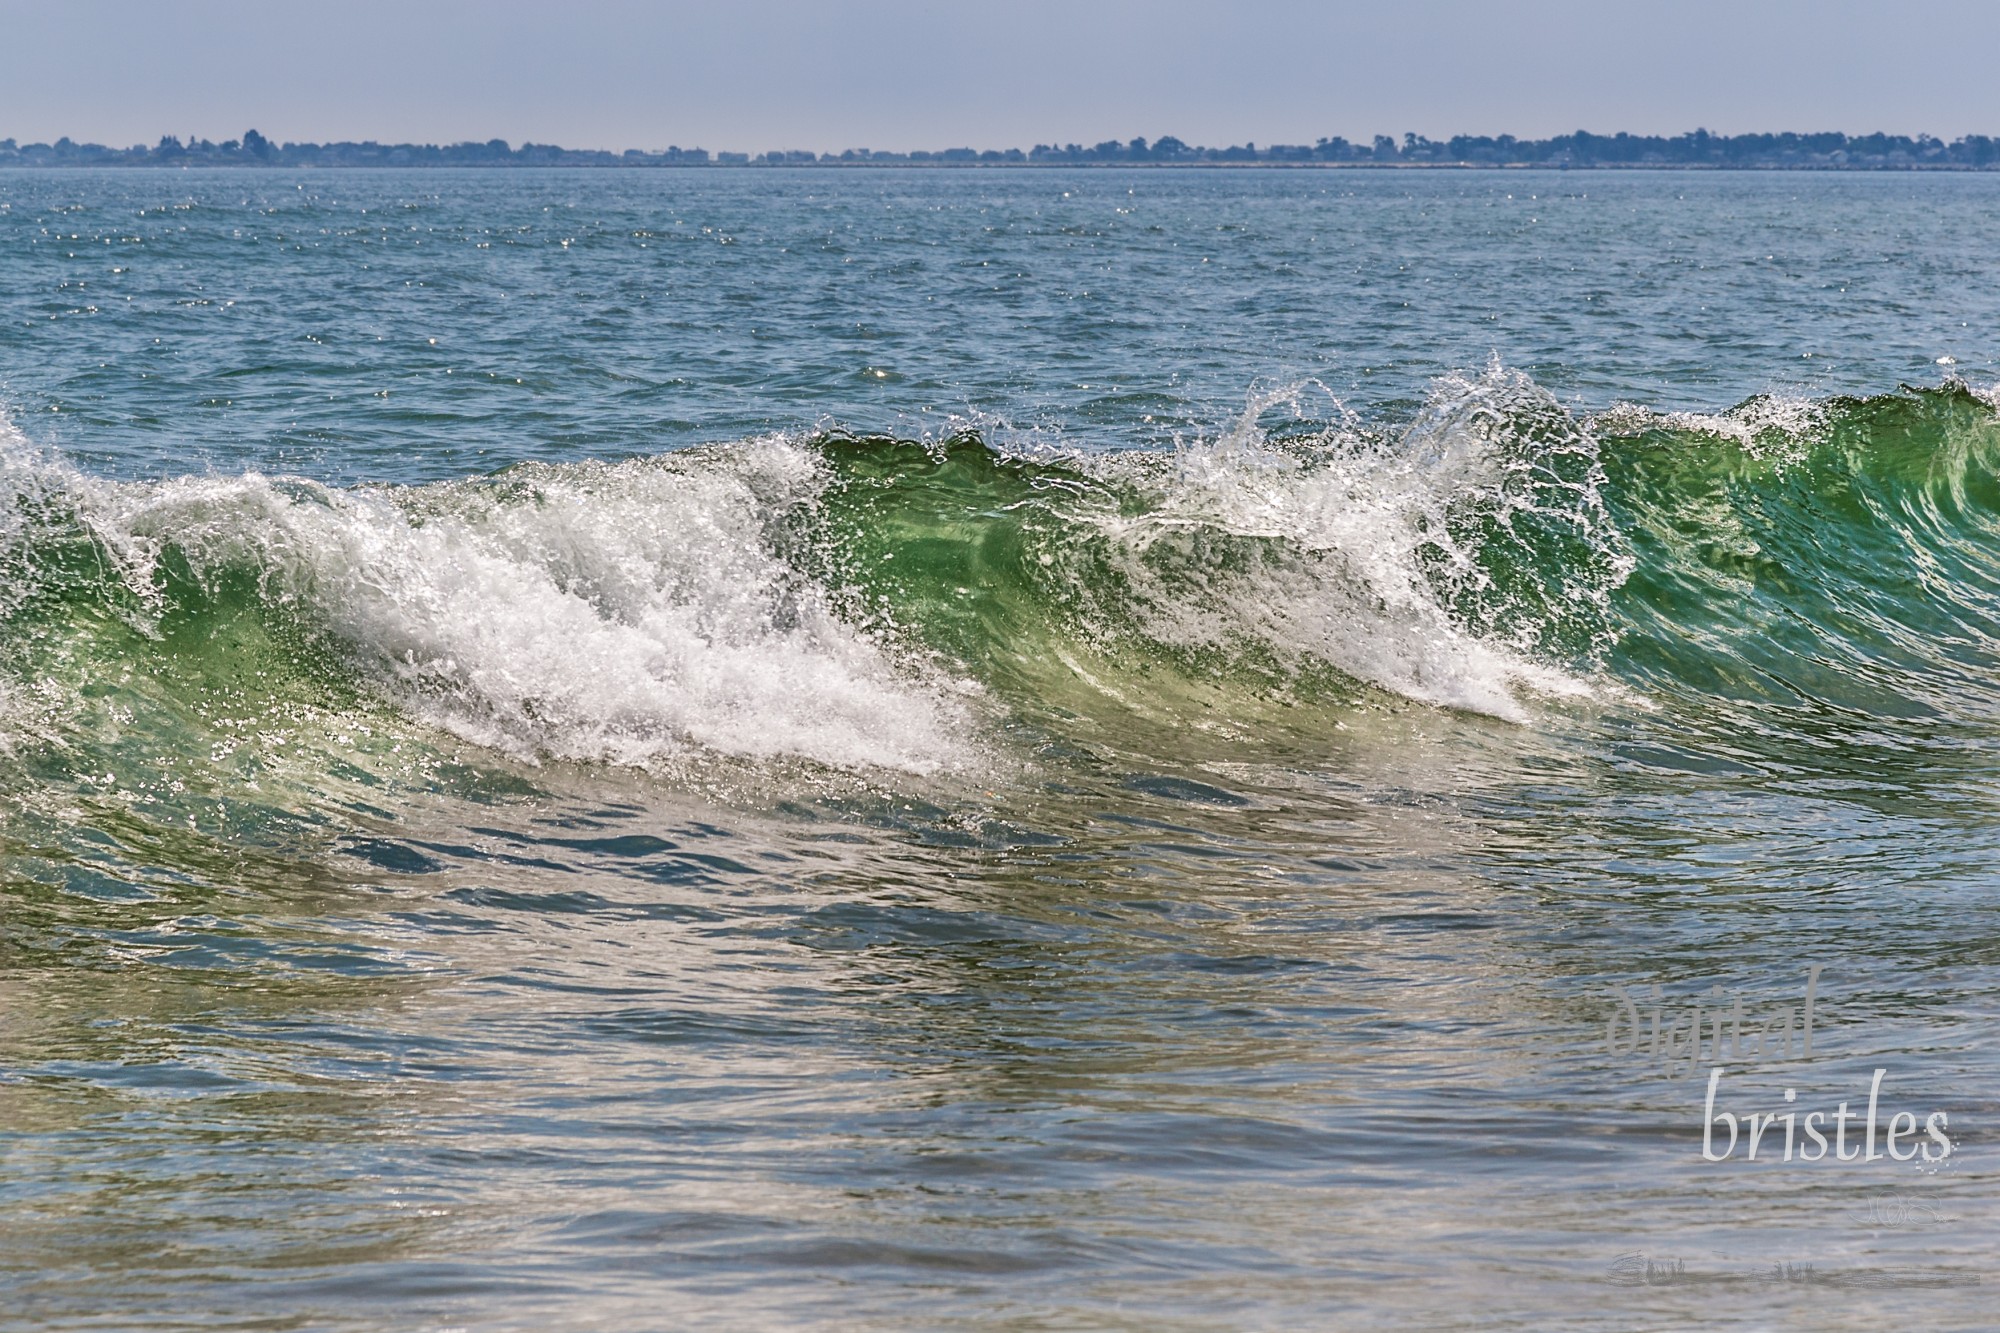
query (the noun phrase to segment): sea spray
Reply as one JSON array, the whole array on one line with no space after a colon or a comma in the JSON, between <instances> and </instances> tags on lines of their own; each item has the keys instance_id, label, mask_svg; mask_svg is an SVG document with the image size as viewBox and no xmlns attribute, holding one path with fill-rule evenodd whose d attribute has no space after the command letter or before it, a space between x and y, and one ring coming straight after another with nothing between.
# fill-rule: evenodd
<instances>
[{"instance_id":1,"label":"sea spray","mask_svg":"<svg viewBox=\"0 0 2000 1333\"><path fill-rule=\"evenodd\" d=\"M823 483L823 467L810 448L771 439L623 464L520 468L489 480L415 489L367 487L346 491L254 474L121 485L45 469L37 493L63 497L68 524L42 513L29 539L44 553L87 534L107 575L102 597L135 601L154 622L245 591L270 621L328 651L417 718L510 754L643 764L693 746L750 759L790 754L831 766L931 771L962 755L960 690L951 682L898 666L827 610L824 592L779 558L778 532Z\"/></svg>"},{"instance_id":2,"label":"sea spray","mask_svg":"<svg viewBox=\"0 0 2000 1333\"><path fill-rule=\"evenodd\" d=\"M1591 693L1585 671L1606 644L1608 597L1630 566L1603 500L1595 440L1528 378L1495 366L1480 376L1443 378L1415 423L1401 432L1367 431L1346 423L1302 440L1268 441L1252 424L1261 402L1223 439L1181 451L1168 470L1129 452L1101 460L1100 471L1141 489L1149 501L1142 512L1107 521L1127 584L1147 607L1149 631L1170 642L1218 646L1251 642L1289 664L1318 660L1360 680L1409 698L1523 721L1522 690L1567 697Z\"/></svg>"}]
</instances>

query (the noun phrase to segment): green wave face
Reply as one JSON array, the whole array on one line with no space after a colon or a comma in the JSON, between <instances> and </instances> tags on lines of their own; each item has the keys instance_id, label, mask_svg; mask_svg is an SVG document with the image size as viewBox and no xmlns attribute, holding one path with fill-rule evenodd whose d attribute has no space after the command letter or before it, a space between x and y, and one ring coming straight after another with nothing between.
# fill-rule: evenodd
<instances>
[{"instance_id":1,"label":"green wave face","mask_svg":"<svg viewBox=\"0 0 2000 1333\"><path fill-rule=\"evenodd\" d=\"M1810 751L1871 734L1893 749L1956 727L1984 731L1994 711L1999 426L1991 403L1961 386L1815 403L1757 400L1719 418L1620 410L1580 423L1519 379L1448 381L1413 427L1389 437L1350 429L1284 441L1235 439L1187 453L1044 462L999 455L970 438L933 451L879 439L824 444L840 482L823 506L864 606L1026 707L1052 703L1095 718L1113 701L1174 727L1213 718L1289 729L1336 726L1344 711L1400 697L1532 723L1567 698L1670 715L1712 757L1811 765Z\"/></svg>"},{"instance_id":2,"label":"green wave face","mask_svg":"<svg viewBox=\"0 0 2000 1333\"><path fill-rule=\"evenodd\" d=\"M1818 766L1949 762L1993 717L1999 424L1991 405L1962 386L1811 404L1757 400L1716 419L1621 410L1581 421L1526 379L1498 371L1443 381L1411 424L1391 431L1357 423L1274 438L1246 422L1219 439L1169 452L1109 454L999 449L970 434L935 443L842 435L752 441L615 464L533 465L449 485L343 490L256 475L112 484L12 447L5 462L0 723L9 787L44 803L163 801L190 836L236 837L203 821L219 794L255 784L271 831L446 790L479 799L521 789L547 763L637 765L696 784L752 773L978 775L1030 748L1110 746L1170 761L1212 751L1308 753L1360 717L1419 706L1539 728L1600 725L1670 765L1799 773Z\"/></svg>"},{"instance_id":3,"label":"green wave face","mask_svg":"<svg viewBox=\"0 0 2000 1333\"><path fill-rule=\"evenodd\" d=\"M1851 778L1869 765L1929 762L1992 730L2000 663L1996 594L2000 589L2000 430L1991 403L1956 386L1812 404L1751 403L1721 421L1634 417L1603 433L1610 496L1634 562L1614 601L1616 640L1606 668L1640 697L1674 708L1689 751L1795 774L1831 767Z\"/></svg>"},{"instance_id":4,"label":"green wave face","mask_svg":"<svg viewBox=\"0 0 2000 1333\"><path fill-rule=\"evenodd\" d=\"M1603 470L1587 433L1525 380L1499 375L1447 382L1414 426L1392 435L1350 427L1274 441L1245 424L1219 441L1171 453L1047 456L1000 453L970 435L932 447L884 439L830 439L819 444L833 477L816 512L814 547L832 558L819 577L845 592L850 615L963 671L1019 709L1123 725L1326 725L1375 696L1398 697L1520 720L1532 693L1581 696L1609 639L1609 595L1624 573L1625 555L1602 494Z\"/></svg>"},{"instance_id":5,"label":"green wave face","mask_svg":"<svg viewBox=\"0 0 2000 1333\"><path fill-rule=\"evenodd\" d=\"M2000 645L1995 633L1997 448L2000 436L1991 401L1958 385L1867 398L1804 403L1751 402L1720 420L1636 416L1600 428L1612 499L1635 563L1614 601L1617 636L1606 670L1653 712L1607 728L1598 742L1614 774L1695 774L1755 804L1798 797L1800 811L1842 809L1905 820L1987 823Z\"/></svg>"}]
</instances>

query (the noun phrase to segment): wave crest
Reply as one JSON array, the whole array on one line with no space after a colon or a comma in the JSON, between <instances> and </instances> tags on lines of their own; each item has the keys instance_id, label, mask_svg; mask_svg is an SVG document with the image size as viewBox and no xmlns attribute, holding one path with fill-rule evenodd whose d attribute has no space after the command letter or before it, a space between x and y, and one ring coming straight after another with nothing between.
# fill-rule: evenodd
<instances>
[{"instance_id":1,"label":"wave crest","mask_svg":"<svg viewBox=\"0 0 2000 1333\"><path fill-rule=\"evenodd\" d=\"M156 616L164 600L225 596L233 582L250 581L263 613L308 629L408 712L456 735L515 755L650 764L692 747L756 759L790 755L837 767L931 772L965 758L964 707L950 680L897 663L831 611L826 592L784 557L789 523L825 486L825 465L809 447L776 439L628 463L524 466L490 479L419 488L369 487L346 490L259 475L118 484L22 461L46 510L53 496L115 564L120 587Z\"/></svg>"},{"instance_id":2,"label":"wave crest","mask_svg":"<svg viewBox=\"0 0 2000 1333\"><path fill-rule=\"evenodd\" d=\"M1124 592L1144 611L1146 632L1175 645L1216 648L1249 642L1291 664L1310 659L1406 698L1521 720L1523 690L1572 697L1592 693L1591 681L1572 667L1589 662L1605 643L1608 596L1630 567L1601 495L1603 472L1593 437L1528 377L1495 366L1482 375L1442 378L1414 423L1399 433L1370 432L1349 422L1301 439L1270 441L1254 425L1272 400L1255 399L1233 433L1162 459L1117 454L1096 464L1097 474L1132 487L1144 498L1139 512L1100 518Z\"/></svg>"}]
</instances>

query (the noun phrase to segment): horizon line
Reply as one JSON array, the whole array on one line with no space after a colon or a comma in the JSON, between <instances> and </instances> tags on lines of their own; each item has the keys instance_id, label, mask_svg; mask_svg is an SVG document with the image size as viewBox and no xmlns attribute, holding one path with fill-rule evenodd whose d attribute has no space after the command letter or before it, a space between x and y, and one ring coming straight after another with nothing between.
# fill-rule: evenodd
<instances>
[{"instance_id":1,"label":"horizon line","mask_svg":"<svg viewBox=\"0 0 2000 1333\"><path fill-rule=\"evenodd\" d=\"M1305 144L1193 146L1173 136L1001 149L881 150L850 148L837 153L802 150L735 151L671 146L665 149L575 149L526 141L517 148L504 138L447 144L340 140L275 142L253 129L221 143L166 134L155 144L116 148L61 137L53 144L0 139L0 166L190 167L195 166L350 167L595 166L1301 166L1494 168L1915 169L2000 169L2000 139L1969 133L1949 142L1930 135L1763 132L1721 135L1699 128L1673 136L1576 132L1539 139L1461 134L1442 141L1407 132L1400 141L1380 133L1365 145L1336 135Z\"/></svg>"}]
</instances>

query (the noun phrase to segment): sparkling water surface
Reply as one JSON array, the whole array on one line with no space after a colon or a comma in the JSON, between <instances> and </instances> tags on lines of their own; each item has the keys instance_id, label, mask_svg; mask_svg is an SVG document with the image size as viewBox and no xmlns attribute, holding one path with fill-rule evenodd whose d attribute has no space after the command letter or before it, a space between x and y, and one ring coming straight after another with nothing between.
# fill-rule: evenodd
<instances>
[{"instance_id":1,"label":"sparkling water surface","mask_svg":"<svg viewBox=\"0 0 2000 1333\"><path fill-rule=\"evenodd\" d=\"M0 1232L0 1326L27 1328L1977 1328L1990 1326L2000 773L2000 273L1994 176L1383 171L720 170L0 172ZM1719 1112L1860 1111L1948 1113L1949 1158L1795 1161L1702 1157L1710 1070ZM1724 1011L1732 1050L1698 1061L1620 1034L1618 988L1646 1007L1658 985L1667 1022ZM1735 1035L1789 1009L1800 1039L1813 966L1814 1052L1748 1054Z\"/></svg>"},{"instance_id":2,"label":"sparkling water surface","mask_svg":"<svg viewBox=\"0 0 2000 1333\"><path fill-rule=\"evenodd\" d=\"M1971 378L1995 371L2000 261L1985 242L2000 183L1988 175L1086 170L774 170L635 172L9 172L0 182L8 282L0 292L1 382L18 426L119 476L255 466L341 480L432 480L531 458L614 457L822 422L922 436L955 420L1057 430L1086 448L1155 445L1217 427L1257 384L1316 379L1357 410L1414 403L1434 376L1499 358L1569 401L1717 409L1757 393L1875 392L1938 379L1940 357Z\"/></svg>"}]
</instances>

